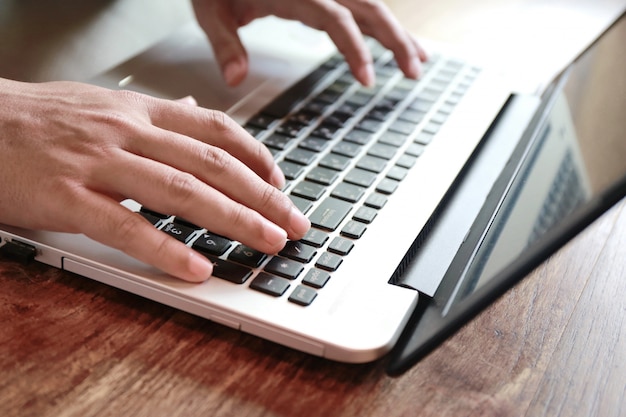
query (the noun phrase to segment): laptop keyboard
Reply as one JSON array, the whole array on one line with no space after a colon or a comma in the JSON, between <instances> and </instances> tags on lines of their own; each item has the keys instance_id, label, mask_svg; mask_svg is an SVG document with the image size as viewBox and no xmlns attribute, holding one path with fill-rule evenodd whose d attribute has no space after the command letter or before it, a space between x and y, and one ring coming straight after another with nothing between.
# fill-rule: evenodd
<instances>
[{"instance_id":1,"label":"laptop keyboard","mask_svg":"<svg viewBox=\"0 0 626 417\"><path fill-rule=\"evenodd\" d=\"M140 213L163 232L191 246L214 263L214 276L303 306L310 305L341 266L343 260L367 233L368 226L373 222L450 115L481 70L458 60L435 56L423 65L423 76L417 81L404 78L389 52L373 41L370 46L375 60L376 86L369 88L363 87L354 79L342 57L335 55L274 100L245 124L244 128L271 151L287 180L284 190L294 203L311 220L312 228L300 241L289 241L278 255L270 256L197 226L181 218L158 213L142 206Z\"/></svg>"}]
</instances>

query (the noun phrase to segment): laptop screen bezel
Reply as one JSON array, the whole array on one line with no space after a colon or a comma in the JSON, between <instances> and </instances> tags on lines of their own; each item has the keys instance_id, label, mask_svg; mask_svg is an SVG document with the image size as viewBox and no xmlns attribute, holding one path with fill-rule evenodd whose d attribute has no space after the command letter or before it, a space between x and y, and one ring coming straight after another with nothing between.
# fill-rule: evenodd
<instances>
[{"instance_id":1,"label":"laptop screen bezel","mask_svg":"<svg viewBox=\"0 0 626 417\"><path fill-rule=\"evenodd\" d=\"M477 217L466 240L457 253L436 293L429 299L422 298L397 343L388 356L387 371L388 375L400 375L425 356L465 324L529 274L534 269L618 202L626 195L626 172L607 188L596 194L557 224L479 288L459 301L449 302L463 274L475 261L476 248L481 244L482 236L501 206L499 201L507 191L507 187L519 173L519 167L525 164L529 149L536 146L547 124L549 116L571 73L579 61L595 47L602 38L601 36L566 70L554 81L544 94L541 105L513 154L511 160L494 185L486 202ZM623 13L605 33L619 24L626 24L626 13Z\"/></svg>"}]
</instances>

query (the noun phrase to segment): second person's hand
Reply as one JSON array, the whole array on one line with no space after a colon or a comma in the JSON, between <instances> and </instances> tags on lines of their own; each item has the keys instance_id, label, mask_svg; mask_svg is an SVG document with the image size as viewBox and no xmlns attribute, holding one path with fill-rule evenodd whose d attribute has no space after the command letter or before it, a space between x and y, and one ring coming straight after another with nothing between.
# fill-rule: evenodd
<instances>
[{"instance_id":1,"label":"second person's hand","mask_svg":"<svg viewBox=\"0 0 626 417\"><path fill-rule=\"evenodd\" d=\"M375 77L370 53L363 39L363 34L371 36L379 41L385 47L392 51L400 68L408 78L418 78L420 70L420 62L426 60L426 54L412 35L404 29L386 5L379 0L206 0L192 0L198 22L206 33L212 45L226 82L232 86L238 85L246 76L248 69L248 63L246 51L237 33L238 29L255 19L270 15L292 20L298 20L311 27L327 32L339 51L344 55L356 79L364 85L372 85Z\"/></svg>"}]
</instances>

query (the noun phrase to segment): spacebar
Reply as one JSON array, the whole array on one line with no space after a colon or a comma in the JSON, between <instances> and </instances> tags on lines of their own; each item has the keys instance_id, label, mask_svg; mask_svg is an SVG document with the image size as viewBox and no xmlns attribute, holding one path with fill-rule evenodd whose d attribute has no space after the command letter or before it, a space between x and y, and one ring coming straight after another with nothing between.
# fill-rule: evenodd
<instances>
[{"instance_id":1,"label":"spacebar","mask_svg":"<svg viewBox=\"0 0 626 417\"><path fill-rule=\"evenodd\" d=\"M280 95L265 107L262 111L262 113L278 118L282 118L288 114L292 110L314 90L318 83L328 72L328 67L320 66Z\"/></svg>"},{"instance_id":2,"label":"spacebar","mask_svg":"<svg viewBox=\"0 0 626 417\"><path fill-rule=\"evenodd\" d=\"M316 227L328 230L334 230L338 227L349 212L352 209L353 205L345 201L330 197L328 197L319 205L309 217L312 225Z\"/></svg>"}]
</instances>

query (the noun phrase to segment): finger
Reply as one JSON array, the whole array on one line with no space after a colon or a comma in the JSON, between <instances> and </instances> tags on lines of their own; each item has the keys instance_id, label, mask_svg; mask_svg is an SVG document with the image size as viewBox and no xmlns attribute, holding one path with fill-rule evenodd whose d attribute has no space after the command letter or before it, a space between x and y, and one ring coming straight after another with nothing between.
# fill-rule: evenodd
<instances>
[{"instance_id":1,"label":"finger","mask_svg":"<svg viewBox=\"0 0 626 417\"><path fill-rule=\"evenodd\" d=\"M248 68L248 60L246 51L237 33L238 28L241 26L237 21L230 9L228 3L213 1L194 0L193 3L197 19L200 25L205 32L213 48L214 53L222 72L224 79L229 86L235 86L241 83L247 74Z\"/></svg>"},{"instance_id":2,"label":"finger","mask_svg":"<svg viewBox=\"0 0 626 417\"><path fill-rule=\"evenodd\" d=\"M260 142L254 138L233 120L223 113L198 107L182 106L171 101L148 98L144 98L150 117L150 122L163 130L177 133L221 148L250 168L258 175L266 181L280 189L284 186L285 180L284 176L268 149ZM147 135L143 132L137 132L127 144L127 150L137 154L142 155L150 151L153 158L163 161L167 157L160 154L169 153L172 148L167 142L171 139L167 133L155 136ZM184 169L188 164L185 160L178 168ZM192 152L204 149L195 147Z\"/></svg>"},{"instance_id":3,"label":"finger","mask_svg":"<svg viewBox=\"0 0 626 417\"><path fill-rule=\"evenodd\" d=\"M187 96L174 100L175 102L192 106L197 106L198 104L196 100L193 96Z\"/></svg>"},{"instance_id":4,"label":"finger","mask_svg":"<svg viewBox=\"0 0 626 417\"><path fill-rule=\"evenodd\" d=\"M332 0L308 0L294 2L274 1L258 2L255 6L255 17L260 17L266 15L274 15L281 18L300 21L306 25L326 32L344 57L356 79L364 85L373 85L375 80L371 54L365 43L361 32L350 11L345 7Z\"/></svg>"},{"instance_id":5,"label":"finger","mask_svg":"<svg viewBox=\"0 0 626 417\"><path fill-rule=\"evenodd\" d=\"M139 215L130 211L118 203L96 193L85 190L80 196L78 203L72 206L76 208L74 219L84 219L79 227L85 235L108 246L118 249L141 261L154 266L165 272L181 279L193 282L200 282L206 280L212 274L213 266L210 261L184 244L169 236L157 229Z\"/></svg>"},{"instance_id":6,"label":"finger","mask_svg":"<svg viewBox=\"0 0 626 417\"><path fill-rule=\"evenodd\" d=\"M360 28L365 34L373 37L379 41L383 46L392 51L399 67L408 78L418 78L421 72L421 61L425 61L427 58L424 51L413 37L404 29L396 18L385 4L379 1L345 0L337 0L351 10Z\"/></svg>"},{"instance_id":7,"label":"finger","mask_svg":"<svg viewBox=\"0 0 626 417\"><path fill-rule=\"evenodd\" d=\"M192 175L152 160L129 154L116 155L105 167L98 172L98 184L105 189L113 187L127 198L132 198L151 209L168 214L178 215L213 232L230 237L265 253L275 253L284 247L288 235L295 240L301 238L310 226L308 219L294 207L289 198L273 187L263 181L241 163L221 150L214 148L220 158L225 158L230 166L224 170L223 162L213 167L207 165L206 181L217 183L217 188ZM228 191L224 192L218 187L222 187Z\"/></svg>"},{"instance_id":8,"label":"finger","mask_svg":"<svg viewBox=\"0 0 626 417\"><path fill-rule=\"evenodd\" d=\"M299 15L293 17L314 28L325 31L345 58L353 74L358 81L367 86L374 85L375 77L371 53L366 45L361 32L350 10L334 1L322 0L316 0L309 2L301 2L310 8Z\"/></svg>"}]
</instances>

